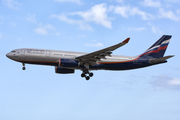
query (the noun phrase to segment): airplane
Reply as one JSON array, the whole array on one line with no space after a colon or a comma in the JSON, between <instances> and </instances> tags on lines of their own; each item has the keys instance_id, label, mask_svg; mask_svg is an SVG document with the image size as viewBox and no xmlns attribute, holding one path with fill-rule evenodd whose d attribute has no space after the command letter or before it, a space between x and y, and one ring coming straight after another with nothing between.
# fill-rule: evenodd
<instances>
[{"instance_id":1,"label":"airplane","mask_svg":"<svg viewBox=\"0 0 180 120\"><path fill-rule=\"evenodd\" d=\"M111 55L113 51L129 42L130 38L125 39L123 42L114 45L94 52L88 53L77 52L63 51L50 50L42 49L34 49L28 48L20 49L16 49L6 54L7 57L15 61L20 62L22 63L23 67L22 69L25 70L25 63L29 64L46 65L55 66L55 72L59 74L67 74L74 73L76 69L77 70L81 70L82 72L81 77L83 77L87 80L89 80L93 75L92 70L127 70L141 68L159 64L164 63L166 63L168 59L174 56L175 55L164 56L164 54L169 43L171 38L171 35L164 35L158 40L150 47L143 53L137 56L129 56Z\"/></svg>"}]
</instances>

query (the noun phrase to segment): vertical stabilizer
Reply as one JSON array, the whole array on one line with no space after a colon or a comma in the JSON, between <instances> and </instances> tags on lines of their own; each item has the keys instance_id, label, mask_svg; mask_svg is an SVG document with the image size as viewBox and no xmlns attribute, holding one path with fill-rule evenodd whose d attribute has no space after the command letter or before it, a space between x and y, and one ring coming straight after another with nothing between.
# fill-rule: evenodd
<instances>
[{"instance_id":1,"label":"vertical stabilizer","mask_svg":"<svg viewBox=\"0 0 180 120\"><path fill-rule=\"evenodd\" d=\"M171 35L164 35L157 41L148 49L142 54L141 53L140 57L146 57L147 56L155 58L159 58L163 57L168 45L171 38Z\"/></svg>"}]
</instances>

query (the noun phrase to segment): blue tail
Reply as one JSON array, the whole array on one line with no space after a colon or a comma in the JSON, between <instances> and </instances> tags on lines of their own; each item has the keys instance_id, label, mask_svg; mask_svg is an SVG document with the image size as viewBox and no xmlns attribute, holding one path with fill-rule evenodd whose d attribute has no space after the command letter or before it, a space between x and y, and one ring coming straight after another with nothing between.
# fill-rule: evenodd
<instances>
[{"instance_id":1,"label":"blue tail","mask_svg":"<svg viewBox=\"0 0 180 120\"><path fill-rule=\"evenodd\" d=\"M142 54L141 53L140 57L148 57L159 58L163 57L168 45L171 38L171 35L164 35L157 41L148 49Z\"/></svg>"}]
</instances>

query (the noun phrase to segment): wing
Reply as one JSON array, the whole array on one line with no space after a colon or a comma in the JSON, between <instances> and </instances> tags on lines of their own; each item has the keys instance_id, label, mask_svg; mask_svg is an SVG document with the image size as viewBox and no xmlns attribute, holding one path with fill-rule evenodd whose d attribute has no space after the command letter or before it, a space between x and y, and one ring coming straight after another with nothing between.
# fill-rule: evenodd
<instances>
[{"instance_id":1,"label":"wing","mask_svg":"<svg viewBox=\"0 0 180 120\"><path fill-rule=\"evenodd\" d=\"M109 56L111 56L112 52L113 51L118 48L126 44L126 42L127 44L130 38L127 38L127 39L120 43L109 47L107 48L105 48L101 50L90 53L80 56L76 57L75 59L81 62L85 63L90 62L88 63L93 62L100 61L100 59L107 59L104 57Z\"/></svg>"}]
</instances>

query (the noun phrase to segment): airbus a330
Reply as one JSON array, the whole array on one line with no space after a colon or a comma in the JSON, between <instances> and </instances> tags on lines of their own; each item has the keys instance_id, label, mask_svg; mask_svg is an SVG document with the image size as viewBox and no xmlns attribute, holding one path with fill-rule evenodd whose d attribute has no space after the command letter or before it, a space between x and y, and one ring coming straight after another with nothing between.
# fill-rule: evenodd
<instances>
[{"instance_id":1,"label":"airbus a330","mask_svg":"<svg viewBox=\"0 0 180 120\"><path fill-rule=\"evenodd\" d=\"M141 68L150 66L163 63L166 63L168 59L174 56L175 55L164 56L164 54L168 45L170 41L171 37L170 35L164 35L158 40L149 48L143 53L137 56L128 56L112 55L112 51L116 50L117 48L121 47L129 42L130 38L128 38L122 42L118 44L90 53L83 53L79 52L61 51L52 50L38 49L34 49L28 48L20 49L16 49L5 55L9 58L15 61L20 62L22 63L23 67L22 69L25 70L25 63L29 64L46 65L55 66L55 72L61 74L67 74L74 73L76 69L77 70L81 70L82 72L81 77L83 77L87 80L89 80L93 75L94 74L90 71L97 70L127 70Z\"/></svg>"}]
</instances>

